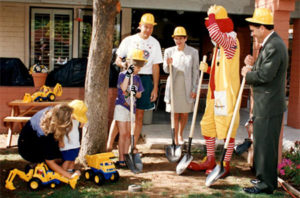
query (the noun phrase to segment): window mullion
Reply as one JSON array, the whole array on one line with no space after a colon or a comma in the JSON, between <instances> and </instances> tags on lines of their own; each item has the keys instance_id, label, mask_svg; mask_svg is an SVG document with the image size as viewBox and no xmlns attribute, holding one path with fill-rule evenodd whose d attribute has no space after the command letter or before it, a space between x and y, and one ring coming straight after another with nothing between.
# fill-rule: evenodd
<instances>
[{"instance_id":1,"label":"window mullion","mask_svg":"<svg viewBox=\"0 0 300 198\"><path fill-rule=\"evenodd\" d=\"M53 70L54 68L54 61L55 63L54 56L54 44L55 32L54 27L55 29L54 13L54 12L52 9L50 12L50 28L51 26L50 31L50 55L49 59L50 63L49 62L50 70Z\"/></svg>"}]
</instances>

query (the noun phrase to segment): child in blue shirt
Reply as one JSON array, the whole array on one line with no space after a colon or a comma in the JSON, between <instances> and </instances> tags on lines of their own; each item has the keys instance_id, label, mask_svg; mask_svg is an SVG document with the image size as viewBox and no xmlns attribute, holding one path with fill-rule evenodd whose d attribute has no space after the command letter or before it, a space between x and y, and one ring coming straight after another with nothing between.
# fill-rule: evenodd
<instances>
[{"instance_id":1,"label":"child in blue shirt","mask_svg":"<svg viewBox=\"0 0 300 198\"><path fill-rule=\"evenodd\" d=\"M130 65L127 71L122 71L119 75L117 87L118 89L118 93L115 104L114 116L114 120L116 121L117 126L119 130L119 140L118 144L119 150L119 161L116 165L120 167L126 167L124 159L124 154L128 154L130 143L130 123L131 119L130 112L130 94L132 90L134 97L134 114L136 109L135 107L136 105L136 98L140 98L144 89L140 77L136 74L140 71L140 67ZM130 88L130 75L133 74L133 84Z\"/></svg>"}]
</instances>

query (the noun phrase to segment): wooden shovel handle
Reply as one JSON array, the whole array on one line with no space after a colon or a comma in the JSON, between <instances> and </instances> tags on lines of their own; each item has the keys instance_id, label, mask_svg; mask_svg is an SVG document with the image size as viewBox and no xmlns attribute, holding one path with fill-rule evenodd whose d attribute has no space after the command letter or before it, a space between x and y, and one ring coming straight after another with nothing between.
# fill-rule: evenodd
<instances>
[{"instance_id":1,"label":"wooden shovel handle","mask_svg":"<svg viewBox=\"0 0 300 198\"><path fill-rule=\"evenodd\" d=\"M194 108L192 121L190 131L189 138L192 138L194 134L194 131L195 125L198 109L199 101L200 99L201 87L203 79L203 71L201 70L200 78L199 81L197 91L196 100ZM207 56L205 55L204 54L202 62L206 63Z\"/></svg>"},{"instance_id":2,"label":"wooden shovel handle","mask_svg":"<svg viewBox=\"0 0 300 198\"><path fill-rule=\"evenodd\" d=\"M170 76L169 75L170 81L170 87L171 103L170 101L171 105L171 111L170 109L171 117L171 127L172 129L176 128L174 126L174 121L175 123L174 118L174 97L173 82L173 69L171 64L167 65L169 66L169 70Z\"/></svg>"},{"instance_id":3,"label":"wooden shovel handle","mask_svg":"<svg viewBox=\"0 0 300 198\"><path fill-rule=\"evenodd\" d=\"M244 76L240 87L240 88L237 100L236 101L234 110L232 118L230 123L230 127L229 127L224 148L227 149L231 135L233 127L235 120L236 115L238 110L239 110L241 98L245 83L245 78Z\"/></svg>"},{"instance_id":4,"label":"wooden shovel handle","mask_svg":"<svg viewBox=\"0 0 300 198\"><path fill-rule=\"evenodd\" d=\"M134 122L133 120L135 115L134 114L134 100L133 91L131 89L133 85L133 74L131 74L130 77L130 125L131 123L130 128L131 129L130 132L131 136L135 135L134 134Z\"/></svg>"}]
</instances>

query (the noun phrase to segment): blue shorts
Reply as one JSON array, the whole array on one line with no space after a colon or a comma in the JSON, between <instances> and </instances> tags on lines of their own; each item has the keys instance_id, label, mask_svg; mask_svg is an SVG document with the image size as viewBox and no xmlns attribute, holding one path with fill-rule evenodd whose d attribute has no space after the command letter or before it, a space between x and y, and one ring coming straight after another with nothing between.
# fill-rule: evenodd
<instances>
[{"instance_id":1,"label":"blue shorts","mask_svg":"<svg viewBox=\"0 0 300 198\"><path fill-rule=\"evenodd\" d=\"M74 148L76 149L64 150L66 151L61 151L63 160L66 161L75 161L75 160L77 157L79 153L80 148Z\"/></svg>"},{"instance_id":2,"label":"blue shorts","mask_svg":"<svg viewBox=\"0 0 300 198\"><path fill-rule=\"evenodd\" d=\"M136 108L138 109L147 110L151 110L155 108L155 106L154 102L150 102L151 93L153 89L153 85L152 74L147 75L139 74L142 84L144 88L144 90L142 93L142 94L141 98L137 99L136 104Z\"/></svg>"}]
</instances>

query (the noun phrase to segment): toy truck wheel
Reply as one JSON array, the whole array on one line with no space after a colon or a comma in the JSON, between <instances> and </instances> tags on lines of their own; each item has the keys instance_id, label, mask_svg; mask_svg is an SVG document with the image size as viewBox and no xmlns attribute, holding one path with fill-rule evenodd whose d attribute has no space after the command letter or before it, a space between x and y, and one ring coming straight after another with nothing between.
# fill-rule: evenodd
<instances>
[{"instance_id":1,"label":"toy truck wheel","mask_svg":"<svg viewBox=\"0 0 300 198\"><path fill-rule=\"evenodd\" d=\"M50 93L47 97L48 101L54 101L56 97L55 96L53 93Z\"/></svg>"},{"instance_id":2,"label":"toy truck wheel","mask_svg":"<svg viewBox=\"0 0 300 198\"><path fill-rule=\"evenodd\" d=\"M115 173L114 172L110 178L110 181L114 183L118 181L119 179L119 174L120 173L116 172Z\"/></svg>"},{"instance_id":3,"label":"toy truck wheel","mask_svg":"<svg viewBox=\"0 0 300 198\"><path fill-rule=\"evenodd\" d=\"M84 174L86 180L91 180L93 177L93 171L91 170L86 170Z\"/></svg>"},{"instance_id":4,"label":"toy truck wheel","mask_svg":"<svg viewBox=\"0 0 300 198\"><path fill-rule=\"evenodd\" d=\"M54 182L50 184L50 188L54 189L56 186L56 182L55 184Z\"/></svg>"},{"instance_id":5,"label":"toy truck wheel","mask_svg":"<svg viewBox=\"0 0 300 198\"><path fill-rule=\"evenodd\" d=\"M105 179L103 175L100 173L101 174L96 174L94 177L94 181L98 186L99 184L99 186L104 184L105 183Z\"/></svg>"},{"instance_id":6,"label":"toy truck wheel","mask_svg":"<svg viewBox=\"0 0 300 198\"><path fill-rule=\"evenodd\" d=\"M35 191L39 189L41 185L41 181L37 178L33 178L29 181L28 185L31 190Z\"/></svg>"}]
</instances>

